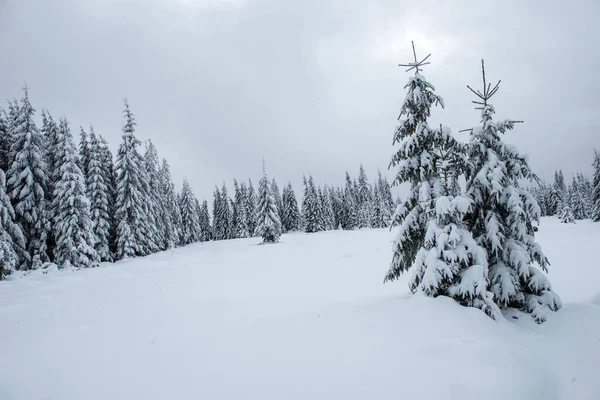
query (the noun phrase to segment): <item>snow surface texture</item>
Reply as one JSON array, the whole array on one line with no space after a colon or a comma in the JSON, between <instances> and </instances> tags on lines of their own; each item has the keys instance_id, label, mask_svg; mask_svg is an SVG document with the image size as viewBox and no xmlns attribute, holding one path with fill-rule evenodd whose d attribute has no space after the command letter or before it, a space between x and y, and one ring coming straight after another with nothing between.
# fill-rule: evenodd
<instances>
[{"instance_id":1,"label":"snow surface texture","mask_svg":"<svg viewBox=\"0 0 600 400\"><path fill-rule=\"evenodd\" d=\"M70 272L55 272L44 275L38 270L23 278L0 282L0 400L40 399L262 399L515 399L600 399L600 273L595 246L600 239L600 224L584 221L566 225L551 217L543 219L538 237L552 264L550 279L566 305L557 313L550 313L547 323L536 325L530 317L494 321L478 309L462 307L450 299L408 294L409 273L392 283L382 284L390 259L392 234L386 230L331 231L313 234L295 233L283 235L278 245L257 246L261 239L255 238L197 244L97 268Z\"/></svg>"}]
</instances>

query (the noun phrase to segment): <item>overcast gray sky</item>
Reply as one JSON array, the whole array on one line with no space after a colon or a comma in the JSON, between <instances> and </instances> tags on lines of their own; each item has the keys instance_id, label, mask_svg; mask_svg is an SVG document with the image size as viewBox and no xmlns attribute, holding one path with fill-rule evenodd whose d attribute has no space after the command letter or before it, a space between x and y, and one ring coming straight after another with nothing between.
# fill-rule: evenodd
<instances>
[{"instance_id":1,"label":"overcast gray sky","mask_svg":"<svg viewBox=\"0 0 600 400\"><path fill-rule=\"evenodd\" d=\"M126 96L137 119L139 139L152 139L161 155L169 160L177 187L186 176L198 197L211 199L214 185L251 176L256 182L261 172L261 158L266 158L268 171L282 185L290 179L299 195L302 173L312 173L318 183L342 184L345 169L355 174L361 161L372 181L379 167L390 179L394 175L386 169L393 150L391 142L408 74L396 64L411 61L410 41L414 39L420 56L432 52L431 63L423 73L445 99L446 110L435 109L431 123L449 125L454 132L478 124L479 116L470 103L472 97L464 85L480 84L480 59L485 57L489 80L502 79L501 89L493 100L498 117L525 120L505 138L529 155L533 169L548 180L555 168L563 168L567 174L577 171L591 172L592 148L600 148L599 126L600 38L596 28L600 12L598 1L465 1L233 0L0 0L0 98L20 97L24 81L31 88L30 97L38 112L47 107L55 117L67 115L74 131L91 123L116 149L121 135L123 100Z\"/></svg>"}]
</instances>

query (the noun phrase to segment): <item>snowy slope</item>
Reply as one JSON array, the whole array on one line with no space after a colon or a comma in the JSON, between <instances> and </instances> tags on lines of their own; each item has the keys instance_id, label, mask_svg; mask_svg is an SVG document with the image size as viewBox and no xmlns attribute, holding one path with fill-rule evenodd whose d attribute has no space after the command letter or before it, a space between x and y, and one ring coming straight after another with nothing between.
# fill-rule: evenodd
<instances>
[{"instance_id":1,"label":"snowy slope","mask_svg":"<svg viewBox=\"0 0 600 400\"><path fill-rule=\"evenodd\" d=\"M567 227L553 219L543 219L539 238L552 263L550 278L566 305L540 327L527 318L494 322L478 310L463 308L444 298L433 299L408 294L406 281L382 284L391 253L391 234L385 230L341 231L312 234L295 233L282 236L281 244L257 246L258 238L200 244L90 270L29 276L0 284L0 399L264 399L507 399L600 399L600 266L595 256L600 237L600 225L585 221Z\"/></svg>"}]
</instances>

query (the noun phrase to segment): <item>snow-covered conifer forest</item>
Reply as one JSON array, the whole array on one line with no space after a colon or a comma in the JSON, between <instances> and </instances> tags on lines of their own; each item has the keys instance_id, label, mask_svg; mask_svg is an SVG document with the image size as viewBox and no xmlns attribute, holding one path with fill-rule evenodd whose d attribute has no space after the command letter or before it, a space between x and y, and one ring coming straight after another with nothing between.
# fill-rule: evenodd
<instances>
[{"instance_id":1,"label":"snow-covered conifer forest","mask_svg":"<svg viewBox=\"0 0 600 400\"><path fill-rule=\"evenodd\" d=\"M337 182L327 182L315 171L298 177L274 176L263 158L261 176L231 176L228 182L204 182L213 197L196 196L192 180L172 178L171 167L178 161L161 158L161 151L138 125L135 103L123 100L120 143L109 143L95 125L74 126L63 112L32 103L35 87L26 87L0 109L0 339L4 345L0 366L0 399L242 399L377 399L381 398L470 399L600 399L600 270L594 245L600 240L600 152L590 148L589 169L566 175L563 170L535 172L526 154L508 140L514 134L527 135L527 120L516 107L497 111L502 115L516 114L514 119L498 118L494 103L504 94L519 90L508 81L499 82L502 70L483 61L464 89L472 98L472 116L460 128L430 122L454 98L444 98L434 85L436 69L426 70L436 55L421 56L413 43L410 59L403 67L398 120L390 122L390 158L382 158L380 170L370 171L357 159L353 171L339 170ZM553 175L551 183L539 177Z\"/></svg>"}]
</instances>

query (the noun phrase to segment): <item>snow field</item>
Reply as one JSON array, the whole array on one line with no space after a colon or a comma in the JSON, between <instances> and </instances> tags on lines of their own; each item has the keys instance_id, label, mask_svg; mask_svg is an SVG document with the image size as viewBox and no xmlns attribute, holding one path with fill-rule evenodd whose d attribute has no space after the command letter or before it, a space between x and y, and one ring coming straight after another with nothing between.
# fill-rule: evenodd
<instances>
[{"instance_id":1,"label":"snow field","mask_svg":"<svg viewBox=\"0 0 600 400\"><path fill-rule=\"evenodd\" d=\"M332 231L313 234L295 233L283 235L279 244L259 246L260 237L198 244L94 269L29 276L0 283L0 342L4 344L0 364L0 399L278 399L483 399L600 399L600 267L595 254L600 235L600 225L583 220L574 225L561 224L554 218L544 218L537 237L551 262L550 281L566 305L543 325L536 325L528 316L495 322L476 309L460 307L451 299L408 294L408 274L397 282L382 284L390 259L393 233L383 230Z\"/></svg>"}]
</instances>

